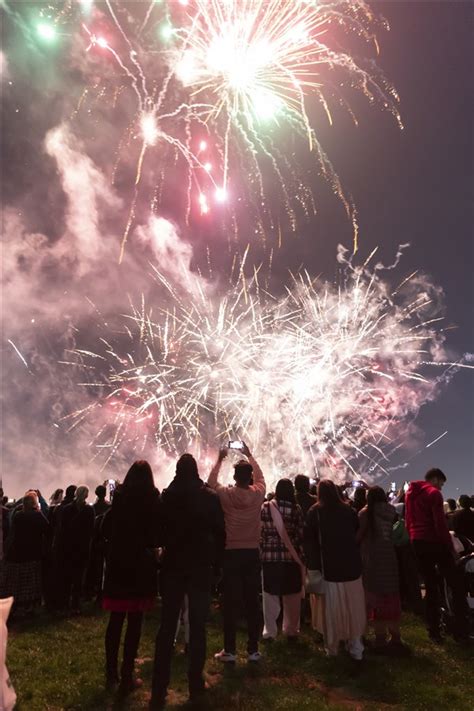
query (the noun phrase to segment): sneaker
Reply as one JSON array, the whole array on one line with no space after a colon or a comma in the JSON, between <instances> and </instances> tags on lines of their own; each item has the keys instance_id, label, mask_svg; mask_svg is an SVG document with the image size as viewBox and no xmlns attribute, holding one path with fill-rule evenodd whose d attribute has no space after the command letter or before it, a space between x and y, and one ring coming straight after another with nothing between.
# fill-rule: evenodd
<instances>
[{"instance_id":1,"label":"sneaker","mask_svg":"<svg viewBox=\"0 0 474 711\"><path fill-rule=\"evenodd\" d=\"M262 658L261 652L257 651L255 652L251 653L248 653L248 662L259 662Z\"/></svg>"},{"instance_id":2,"label":"sneaker","mask_svg":"<svg viewBox=\"0 0 474 711\"><path fill-rule=\"evenodd\" d=\"M221 651L215 654L214 655L214 659L215 659L224 663L235 663L236 661L236 656L234 653L226 652L225 650L221 650Z\"/></svg>"}]
</instances>

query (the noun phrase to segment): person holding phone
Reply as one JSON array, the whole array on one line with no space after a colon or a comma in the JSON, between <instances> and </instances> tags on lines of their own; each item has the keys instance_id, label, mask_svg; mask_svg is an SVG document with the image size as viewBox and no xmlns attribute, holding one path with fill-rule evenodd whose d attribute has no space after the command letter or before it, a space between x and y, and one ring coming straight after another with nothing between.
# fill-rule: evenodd
<instances>
[{"instance_id":1,"label":"person holding phone","mask_svg":"<svg viewBox=\"0 0 474 711\"><path fill-rule=\"evenodd\" d=\"M239 591L242 590L248 632L247 651L249 662L257 662L261 659L258 647L261 625L261 615L259 597L261 586L261 568L259 551L261 527L261 507L265 499L266 485L262 470L244 442L240 442L237 448L234 443L229 443L229 449L237 449L247 458L238 460L234 467L234 486L223 486L217 481L222 463L227 454L227 449L221 449L217 461L208 477L208 485L217 492L224 512L226 531L226 548L224 556L223 581L224 649L214 657L225 663L234 663L236 659L236 637L237 617L239 606Z\"/></svg>"}]
</instances>

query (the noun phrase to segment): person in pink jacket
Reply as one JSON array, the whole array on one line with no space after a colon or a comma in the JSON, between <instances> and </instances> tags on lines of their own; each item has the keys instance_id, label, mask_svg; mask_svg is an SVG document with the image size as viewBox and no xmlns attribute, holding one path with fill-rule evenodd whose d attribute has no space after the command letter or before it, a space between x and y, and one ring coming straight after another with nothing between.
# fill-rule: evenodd
<instances>
[{"instance_id":1,"label":"person in pink jacket","mask_svg":"<svg viewBox=\"0 0 474 711\"><path fill-rule=\"evenodd\" d=\"M265 499L266 487L262 471L244 442L241 451L246 458L238 461L234 468L234 486L223 486L217 481L222 462L228 451L222 448L208 479L208 485L217 492L224 512L226 531L226 546L223 569L223 583L224 649L214 656L222 662L236 662L236 637L237 617L241 595L243 600L248 632L247 652L249 662L259 661L258 643L261 629L261 615L259 597L261 586L261 568L259 551L261 524L261 506Z\"/></svg>"}]
</instances>

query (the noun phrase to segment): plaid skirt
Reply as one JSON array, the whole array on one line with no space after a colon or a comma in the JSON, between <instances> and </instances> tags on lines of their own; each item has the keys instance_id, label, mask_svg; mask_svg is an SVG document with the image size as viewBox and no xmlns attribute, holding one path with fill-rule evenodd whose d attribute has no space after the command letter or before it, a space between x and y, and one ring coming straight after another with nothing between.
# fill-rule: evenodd
<instances>
[{"instance_id":1,"label":"plaid skirt","mask_svg":"<svg viewBox=\"0 0 474 711\"><path fill-rule=\"evenodd\" d=\"M4 560L1 566L0 579L0 594L1 598L13 596L15 605L23 605L41 602L42 591L41 582L41 561L12 562Z\"/></svg>"}]
</instances>

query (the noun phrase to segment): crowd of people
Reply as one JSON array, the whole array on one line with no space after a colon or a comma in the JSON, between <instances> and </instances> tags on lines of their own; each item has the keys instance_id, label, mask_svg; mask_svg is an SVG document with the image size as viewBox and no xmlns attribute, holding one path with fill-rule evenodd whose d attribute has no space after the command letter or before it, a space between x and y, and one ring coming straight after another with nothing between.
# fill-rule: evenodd
<instances>
[{"instance_id":1,"label":"crowd of people","mask_svg":"<svg viewBox=\"0 0 474 711\"><path fill-rule=\"evenodd\" d=\"M405 656L413 652L402 640L400 626L402 605L420 614L424 609L429 636L435 644L443 643L440 578L448 587L452 604L452 634L459 643L469 642L469 611L465 578L458 558L471 553L474 540L473 498L465 495L445 506L441 490L447 478L440 469L429 469L424 479L389 497L382 487L362 485L352 488L352 496L328 478L312 484L305 475L280 479L272 493L267 492L264 474L245 443L241 443L241 457L234 466L233 486L219 483L220 471L228 449L222 449L206 483L201 479L194 456L184 453L177 462L175 477L161 495L155 486L149 462L135 461L109 503L105 486L96 487L94 504L88 505L89 489L81 485L55 490L48 505L38 490L28 490L22 500L9 507L4 497L1 510L3 553L0 574L0 597L14 597L14 613L19 616L31 615L40 603L55 614L81 614L81 600L95 597L109 614L105 640L105 684L125 696L143 684L134 672L144 615L161 598L161 618L155 646L150 709L164 708L170 680L171 664L180 620L185 619L190 700L199 699L205 691L206 627L212 594L219 595L223 616L223 648L214 657L225 665L238 661L237 630L240 617L245 619L247 631L246 653L249 664L260 662L262 645L271 643L279 633L279 623L290 644L297 641L301 626L307 619L322 637L326 655L336 656L342 645L358 666L368 645L374 654ZM119 661L122 635L123 647L121 667ZM425 584L423 601L419 582ZM369 640L370 626L376 635Z\"/></svg>"}]
</instances>

